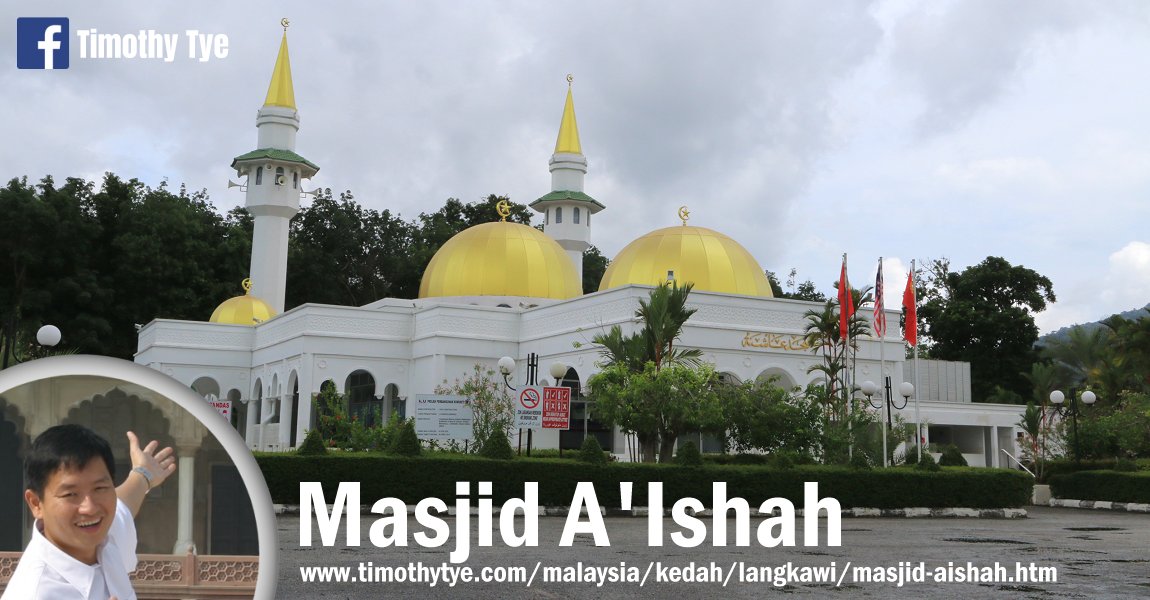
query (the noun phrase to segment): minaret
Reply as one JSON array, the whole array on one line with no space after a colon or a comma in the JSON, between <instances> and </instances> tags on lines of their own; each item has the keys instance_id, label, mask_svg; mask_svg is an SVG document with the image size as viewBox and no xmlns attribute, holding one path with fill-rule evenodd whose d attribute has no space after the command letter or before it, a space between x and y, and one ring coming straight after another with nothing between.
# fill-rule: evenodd
<instances>
[{"instance_id":1,"label":"minaret","mask_svg":"<svg viewBox=\"0 0 1150 600\"><path fill-rule=\"evenodd\" d=\"M597 213L606 207L583 191L584 178L587 171L587 160L582 153L575 115L571 88L572 76L568 74L567 79L569 86L555 149L549 163L552 180L552 192L531 203L530 207L545 214L544 231L563 247L575 265L578 276L582 280L582 252L589 247L591 215Z\"/></svg>"},{"instance_id":2,"label":"minaret","mask_svg":"<svg viewBox=\"0 0 1150 600\"><path fill-rule=\"evenodd\" d=\"M294 152L296 135L300 120L296 109L286 35L288 20L282 19L284 32L264 105L257 113L258 149L235 158L231 165L240 177L247 177L245 207L255 217L250 270L252 285L251 294L267 303L278 314L283 312L285 299L289 222L299 209L302 181L315 175L320 168Z\"/></svg>"}]
</instances>

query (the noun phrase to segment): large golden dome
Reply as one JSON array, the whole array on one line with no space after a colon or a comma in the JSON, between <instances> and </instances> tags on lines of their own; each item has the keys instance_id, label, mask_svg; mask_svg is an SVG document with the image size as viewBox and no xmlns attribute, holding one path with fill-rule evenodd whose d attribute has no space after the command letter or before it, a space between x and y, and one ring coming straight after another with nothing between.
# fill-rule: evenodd
<instances>
[{"instance_id":1,"label":"large golden dome","mask_svg":"<svg viewBox=\"0 0 1150 600\"><path fill-rule=\"evenodd\" d=\"M424 273L418 297L473 296L511 296L564 299L581 295L582 287L573 263L558 243L540 231L525 225L502 221L476 225L455 235L436 252Z\"/></svg>"},{"instance_id":2,"label":"large golden dome","mask_svg":"<svg viewBox=\"0 0 1150 600\"><path fill-rule=\"evenodd\" d=\"M213 312L209 321L215 323L236 324L240 325L253 326L274 317L276 313L266 302L250 294L251 284L251 279L245 279L243 283L245 295L233 297L220 304Z\"/></svg>"},{"instance_id":3,"label":"large golden dome","mask_svg":"<svg viewBox=\"0 0 1150 600\"><path fill-rule=\"evenodd\" d=\"M694 283L694 290L766 297L773 297L770 284L762 269L752 255L736 241L719 232L703 227L680 225L653 231L631 242L611 262L598 289L603 290L630 284L655 285L668 280L669 272L679 284Z\"/></svg>"}]
</instances>

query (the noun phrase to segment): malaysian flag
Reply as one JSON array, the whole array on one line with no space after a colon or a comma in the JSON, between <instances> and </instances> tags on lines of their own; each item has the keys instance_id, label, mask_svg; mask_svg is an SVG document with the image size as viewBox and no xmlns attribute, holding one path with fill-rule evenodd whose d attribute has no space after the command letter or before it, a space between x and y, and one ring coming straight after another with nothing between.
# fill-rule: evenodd
<instances>
[{"instance_id":1,"label":"malaysian flag","mask_svg":"<svg viewBox=\"0 0 1150 600\"><path fill-rule=\"evenodd\" d=\"M882 258L880 257L878 264L878 268L876 277L875 292L874 319L873 318L874 330L877 337L885 337L886 329L886 318L884 306L884 292L882 266Z\"/></svg>"}]
</instances>

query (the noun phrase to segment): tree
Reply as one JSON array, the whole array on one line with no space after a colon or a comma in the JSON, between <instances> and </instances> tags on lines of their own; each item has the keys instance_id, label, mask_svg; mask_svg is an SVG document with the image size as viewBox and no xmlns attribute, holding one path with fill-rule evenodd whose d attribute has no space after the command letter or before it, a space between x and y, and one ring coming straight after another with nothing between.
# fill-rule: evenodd
<instances>
[{"instance_id":1,"label":"tree","mask_svg":"<svg viewBox=\"0 0 1150 600\"><path fill-rule=\"evenodd\" d=\"M735 452L756 451L766 453L774 453L784 450L810 456L816 455L819 439L819 406L802 396L795 396L773 382L750 381L739 384L726 384L719 387L718 391L724 419L724 427L728 447Z\"/></svg>"},{"instance_id":2,"label":"tree","mask_svg":"<svg viewBox=\"0 0 1150 600\"><path fill-rule=\"evenodd\" d=\"M421 272L414 269L407 255L412 241L414 226L399 219L386 210L379 212L359 206L350 192L343 192L338 199L332 197L330 188L319 192L310 206L302 210L292 222L286 304L289 308L306 302L360 306L385 297L413 297L418 290Z\"/></svg>"},{"instance_id":3,"label":"tree","mask_svg":"<svg viewBox=\"0 0 1150 600\"><path fill-rule=\"evenodd\" d=\"M1027 267L1012 265L1001 257L990 257L958 274L950 271L947 262L935 261L936 270L930 275L928 298L918 309L925 324L925 335L931 339L931 358L971 362L973 398L985 402L997 385L1023 396L1029 396L1031 391L1023 373L1028 372L1036 356L1034 347L1038 334L1033 315L1055 299L1050 280Z\"/></svg>"},{"instance_id":4,"label":"tree","mask_svg":"<svg viewBox=\"0 0 1150 600\"><path fill-rule=\"evenodd\" d=\"M824 293L818 291L814 282L808 279L798 284L796 289L795 282L797 275L797 269L791 268L788 278L786 290L783 288L774 272L769 270L765 271L775 298L791 299L818 302L825 302L827 299Z\"/></svg>"},{"instance_id":5,"label":"tree","mask_svg":"<svg viewBox=\"0 0 1150 600\"><path fill-rule=\"evenodd\" d=\"M640 330L629 335L624 335L620 326L614 326L607 332L593 336L593 343L600 345L604 364L608 367L619 367L608 374L609 369L591 378L588 383L594 390L596 376L612 396L604 402L621 402L627 407L627 411L616 411L605 404L595 409L601 419L624 426L625 430L636 433L645 461L653 462L662 436L671 436L671 443L678 434L673 426L663 427L658 423L663 416L660 399L644 397L633 390L621 395L617 388L608 386L626 385L629 377L641 375L651 370L656 375L666 366L696 367L700 365L701 350L695 349L682 349L675 346L685 323L696 310L685 307L692 286L690 282L682 287L673 282L661 284L652 290L647 300L641 300L635 315L642 323ZM653 376L644 381L653 385L642 388L644 393L658 393L657 377Z\"/></svg>"},{"instance_id":6,"label":"tree","mask_svg":"<svg viewBox=\"0 0 1150 600\"><path fill-rule=\"evenodd\" d=\"M43 323L53 323L62 329L64 345L84 352L131 358L137 342L135 326L159 317L205 320L220 301L234 294L247 269L235 270L236 261L227 255L236 245L225 243L232 223L219 216L202 191L190 194L182 187L174 195L164 183L155 189L108 173L97 192L93 183L70 177L61 188L48 176L37 186L29 186L26 179L12 180L0 193L0 209L6 217L0 227L0 262L6 276L0 278L0 313L7 340L27 339Z\"/></svg>"},{"instance_id":7,"label":"tree","mask_svg":"<svg viewBox=\"0 0 1150 600\"><path fill-rule=\"evenodd\" d=\"M597 291L607 268L610 262L600 251L596 246L591 245L583 253L583 273L582 288L584 294L592 293Z\"/></svg>"},{"instance_id":8,"label":"tree","mask_svg":"<svg viewBox=\"0 0 1150 600\"><path fill-rule=\"evenodd\" d=\"M485 443L497 435L508 436L514 422L514 408L512 400L503 381L496 379L494 371L477 363L462 380L456 380L450 385L445 381L435 389L435 394L448 394L466 397L470 402L473 416L472 451L478 452Z\"/></svg>"},{"instance_id":9,"label":"tree","mask_svg":"<svg viewBox=\"0 0 1150 600\"><path fill-rule=\"evenodd\" d=\"M644 462L653 462L655 458L651 446L657 444L659 462L669 462L673 455L676 440L681 434L697 431L715 431L721 428L723 421L717 386L722 385L711 366L692 367L673 363L657 369L654 362L648 361L642 372L632 372L622 363L610 365L589 380L596 419L619 426L625 431L635 433L641 444Z\"/></svg>"}]
</instances>

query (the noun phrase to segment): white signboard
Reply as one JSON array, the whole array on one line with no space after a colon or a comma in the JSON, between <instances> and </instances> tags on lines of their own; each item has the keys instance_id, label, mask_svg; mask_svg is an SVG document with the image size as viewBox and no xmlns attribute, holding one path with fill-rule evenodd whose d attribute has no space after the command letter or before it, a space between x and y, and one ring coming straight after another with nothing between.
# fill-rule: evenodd
<instances>
[{"instance_id":1,"label":"white signboard","mask_svg":"<svg viewBox=\"0 0 1150 600\"><path fill-rule=\"evenodd\" d=\"M232 400L223 400L209 397L207 400L225 420L231 422Z\"/></svg>"},{"instance_id":2,"label":"white signboard","mask_svg":"<svg viewBox=\"0 0 1150 600\"><path fill-rule=\"evenodd\" d=\"M471 439L473 434L473 413L469 399L463 396L434 395L418 394L416 398L414 413L416 433L420 439L437 440L464 440Z\"/></svg>"},{"instance_id":3,"label":"white signboard","mask_svg":"<svg viewBox=\"0 0 1150 600\"><path fill-rule=\"evenodd\" d=\"M535 386L526 386L519 389L514 406L515 410L515 428L524 429L542 429L543 408L542 403L542 388Z\"/></svg>"}]
</instances>

